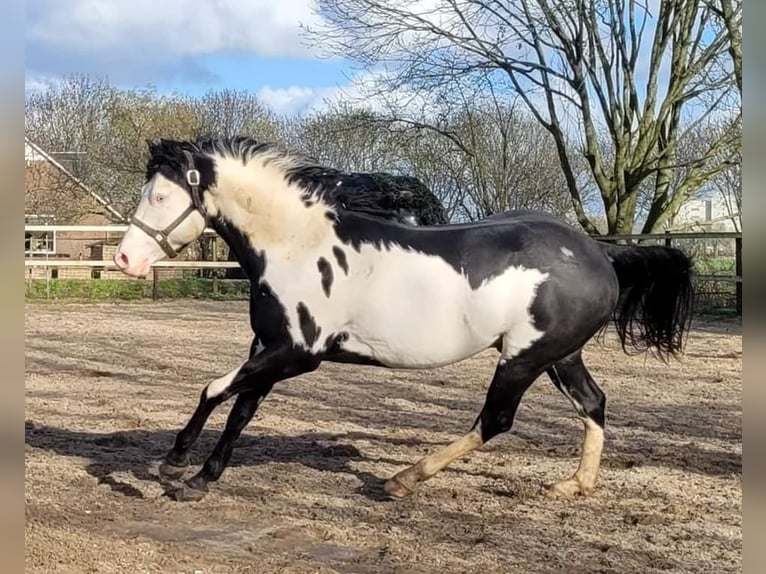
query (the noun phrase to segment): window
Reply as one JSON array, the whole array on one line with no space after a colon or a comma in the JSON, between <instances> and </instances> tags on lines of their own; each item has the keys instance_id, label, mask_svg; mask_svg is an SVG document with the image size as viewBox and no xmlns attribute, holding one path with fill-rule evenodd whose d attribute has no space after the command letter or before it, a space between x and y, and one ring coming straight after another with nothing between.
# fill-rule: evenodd
<instances>
[{"instance_id":1,"label":"window","mask_svg":"<svg viewBox=\"0 0 766 574\"><path fill-rule=\"evenodd\" d=\"M56 235L55 231L47 230L40 231L38 230L25 230L25 255L54 255L56 252ZM25 225L51 225L54 221L54 217L41 215L25 215Z\"/></svg>"},{"instance_id":2,"label":"window","mask_svg":"<svg viewBox=\"0 0 766 574\"><path fill-rule=\"evenodd\" d=\"M51 231L37 231L33 232L25 232L25 254L55 254L55 232Z\"/></svg>"}]
</instances>

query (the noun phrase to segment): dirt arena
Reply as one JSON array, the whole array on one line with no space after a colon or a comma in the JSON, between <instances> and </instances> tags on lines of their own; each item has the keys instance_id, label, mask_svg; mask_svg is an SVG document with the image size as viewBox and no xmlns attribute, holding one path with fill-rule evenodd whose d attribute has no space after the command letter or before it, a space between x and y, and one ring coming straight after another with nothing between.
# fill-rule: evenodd
<instances>
[{"instance_id":1,"label":"dirt arena","mask_svg":"<svg viewBox=\"0 0 766 574\"><path fill-rule=\"evenodd\" d=\"M241 360L250 343L246 303L185 302L107 305L27 305L26 316L26 571L36 573L453 573L457 572L504 573L724 573L741 571L742 533L741 434L742 342L739 322L697 322L683 362L667 366L650 356L627 357L611 337L586 349L586 362L608 396L606 443L601 477L593 497L554 501L540 495L540 485L571 475L577 464L582 431L569 402L543 377L526 394L513 429L436 476L407 501L381 501L378 494L382 480L464 433L478 414L496 359L491 351L459 365L428 371L410 372L332 365L277 386L243 435L222 479L200 503L177 503L168 498L156 478L156 466L195 407L202 384L227 372ZM193 463L200 464L217 440L228 412L227 405L215 412L194 451Z\"/></svg>"}]
</instances>

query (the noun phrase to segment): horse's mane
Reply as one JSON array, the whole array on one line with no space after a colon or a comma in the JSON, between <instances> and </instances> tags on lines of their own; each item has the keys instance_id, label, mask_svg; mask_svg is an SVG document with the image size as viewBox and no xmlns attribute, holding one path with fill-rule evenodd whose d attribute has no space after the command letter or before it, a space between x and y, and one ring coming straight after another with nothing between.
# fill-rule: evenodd
<instances>
[{"instance_id":1,"label":"horse's mane","mask_svg":"<svg viewBox=\"0 0 766 574\"><path fill-rule=\"evenodd\" d=\"M417 177L379 173L347 173L323 165L314 158L277 143L263 142L244 136L221 138L205 136L192 141L180 141L164 139L156 143L150 143L150 157L147 163L147 180L160 170L167 176L169 171L179 178L185 166L184 150L205 155L218 155L239 159L245 164L259 156L265 164L273 162L283 168L287 181L297 184L306 191L307 196L317 196L332 206L388 219L404 220L407 214L411 214L419 225L443 224L449 222L446 213L440 202Z\"/></svg>"}]
</instances>

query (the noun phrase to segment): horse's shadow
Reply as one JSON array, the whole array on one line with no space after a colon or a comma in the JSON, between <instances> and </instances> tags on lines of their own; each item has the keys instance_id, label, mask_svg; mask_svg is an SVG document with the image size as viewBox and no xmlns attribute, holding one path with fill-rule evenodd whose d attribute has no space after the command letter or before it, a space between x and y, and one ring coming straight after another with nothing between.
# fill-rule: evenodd
<instances>
[{"instance_id":1,"label":"horse's shadow","mask_svg":"<svg viewBox=\"0 0 766 574\"><path fill-rule=\"evenodd\" d=\"M176 430L134 430L99 433L67 430L26 420L25 425L25 442L28 446L54 452L60 455L87 459L86 472L115 492L129 497L144 498L144 493L134 486L115 477L121 473L128 473L138 480L159 483L167 496L177 487L177 483L163 479L156 470L157 462L161 460L175 440ZM318 471L354 475L361 483L356 492L374 501L389 500L382 488L386 478L358 469L353 463L358 461L379 462L400 466L409 462L390 458L365 456L357 447L343 441L363 439L383 441L393 444L410 444L415 439L400 439L358 432L339 434L315 432L301 435L277 435L263 434L243 435L238 441L228 467L246 466L251 467L272 463L296 463ZM206 429L200 437L190 458L192 466L201 464L221 435L219 430ZM499 477L491 473L478 472L481 476ZM416 441L425 445L429 441Z\"/></svg>"}]
</instances>

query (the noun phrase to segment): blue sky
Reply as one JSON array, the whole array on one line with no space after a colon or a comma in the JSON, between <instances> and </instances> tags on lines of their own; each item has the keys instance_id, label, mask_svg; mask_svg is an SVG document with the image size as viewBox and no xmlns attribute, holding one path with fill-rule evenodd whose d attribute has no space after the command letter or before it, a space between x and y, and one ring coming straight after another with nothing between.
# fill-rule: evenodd
<instances>
[{"instance_id":1,"label":"blue sky","mask_svg":"<svg viewBox=\"0 0 766 574\"><path fill-rule=\"evenodd\" d=\"M176 91L196 96L213 89L231 88L251 91L276 112L287 114L301 114L321 106L325 99L347 94L359 96L362 90L350 78L355 77L362 81L372 77L368 72L356 77L353 65L340 59L321 58L316 48L310 47L301 26L317 27L323 22L313 9L313 0L77 0L27 0L25 35L26 90L39 89L65 75L86 73L108 77L113 84L123 88L134 88L152 85L162 92ZM635 73L642 93L641 83L645 80L650 42L647 36ZM655 14L659 0L649 0L650 12ZM667 76L667 63L661 76Z\"/></svg>"},{"instance_id":2,"label":"blue sky","mask_svg":"<svg viewBox=\"0 0 766 574\"><path fill-rule=\"evenodd\" d=\"M348 63L338 59L323 58L308 46L300 25L317 25L321 20L313 13L311 0L132 0L125 2L110 0L27 0L26 8L25 51L26 90L39 89L63 76L76 73L103 75L119 87L132 88L152 85L162 92L177 91L197 96L211 89L232 88L256 92L268 106L282 113L301 113L320 105L324 98L332 97L349 84L353 71Z\"/></svg>"}]
</instances>

